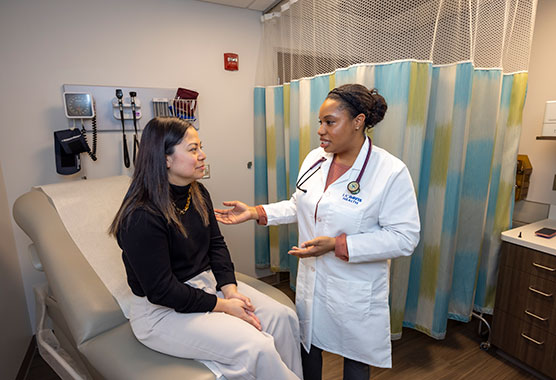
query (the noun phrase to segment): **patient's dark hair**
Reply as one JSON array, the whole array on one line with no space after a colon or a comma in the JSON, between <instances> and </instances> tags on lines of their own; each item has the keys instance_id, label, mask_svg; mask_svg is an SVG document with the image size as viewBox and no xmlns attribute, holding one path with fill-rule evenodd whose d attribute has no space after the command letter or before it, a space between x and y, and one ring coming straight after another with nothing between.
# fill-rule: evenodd
<instances>
[{"instance_id":1,"label":"patient's dark hair","mask_svg":"<svg viewBox=\"0 0 556 380\"><path fill-rule=\"evenodd\" d=\"M166 156L174 153L175 146L181 143L187 132L192 126L189 122L173 117L158 117L149 121L143 131L135 165L135 169L131 184L119 210L109 228L109 233L116 237L120 230L128 225L130 216L137 208L142 208L154 214L162 215L170 225L175 226L183 235L187 236L185 229L180 221L175 208L172 203L170 192L170 186L168 178ZM200 191L198 182L193 181L190 188L192 203L201 216L204 226L208 226L208 212L206 202Z\"/></svg>"},{"instance_id":2,"label":"patient's dark hair","mask_svg":"<svg viewBox=\"0 0 556 380\"><path fill-rule=\"evenodd\" d=\"M373 127L383 119L388 107L384 98L374 88L370 90L364 86L359 84L346 84L333 89L328 94L327 99L333 99L339 101L342 107L348 111L353 119L360 114L365 115L365 129Z\"/></svg>"}]
</instances>

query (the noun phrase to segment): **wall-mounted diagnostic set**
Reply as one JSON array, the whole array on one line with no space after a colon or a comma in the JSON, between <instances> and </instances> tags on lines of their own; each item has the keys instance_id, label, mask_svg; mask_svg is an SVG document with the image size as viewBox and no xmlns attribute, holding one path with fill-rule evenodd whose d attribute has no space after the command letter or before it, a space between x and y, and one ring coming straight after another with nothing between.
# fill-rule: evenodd
<instances>
[{"instance_id":1,"label":"wall-mounted diagnostic set","mask_svg":"<svg viewBox=\"0 0 556 380\"><path fill-rule=\"evenodd\" d=\"M198 92L183 88L134 88L88 85L74 85L64 84L63 89L63 99L65 115L68 119L69 124L67 129L54 132L56 160L56 169L59 174L69 175L78 172L81 168L80 153L87 153L93 161L97 161L97 132L117 132L122 134L121 155L125 168L130 168L135 161L139 150L141 128L138 122L142 119L150 119L160 116L174 116L188 121L198 130L199 124ZM125 135L131 131L131 121L133 125L133 144L131 158L127 140L132 137ZM141 102L139 96L143 99L152 99L152 105L147 106ZM92 133L92 147L87 143L87 133ZM80 130L75 124L80 123ZM128 123L128 131L125 130Z\"/></svg>"}]
</instances>

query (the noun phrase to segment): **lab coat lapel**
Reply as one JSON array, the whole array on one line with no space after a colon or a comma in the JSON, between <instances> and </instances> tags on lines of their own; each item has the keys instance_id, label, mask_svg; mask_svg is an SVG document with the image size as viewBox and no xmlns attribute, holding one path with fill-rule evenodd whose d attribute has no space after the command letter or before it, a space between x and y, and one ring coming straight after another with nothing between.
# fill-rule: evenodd
<instances>
[{"instance_id":1,"label":"lab coat lapel","mask_svg":"<svg viewBox=\"0 0 556 380\"><path fill-rule=\"evenodd\" d=\"M334 154L324 152L323 158L324 157L327 159L323 163L321 167L321 171L322 171L320 188L323 193L325 191L324 190L328 176L329 171L333 160Z\"/></svg>"}]
</instances>

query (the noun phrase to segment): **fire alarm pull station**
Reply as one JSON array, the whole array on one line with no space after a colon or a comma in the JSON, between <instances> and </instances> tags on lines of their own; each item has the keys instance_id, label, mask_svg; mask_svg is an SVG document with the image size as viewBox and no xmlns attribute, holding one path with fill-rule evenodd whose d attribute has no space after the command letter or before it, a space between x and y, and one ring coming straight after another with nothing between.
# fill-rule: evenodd
<instances>
[{"instance_id":1,"label":"fire alarm pull station","mask_svg":"<svg viewBox=\"0 0 556 380\"><path fill-rule=\"evenodd\" d=\"M238 54L232 53L224 53L224 66L225 70L232 71L238 71L239 62L239 58Z\"/></svg>"}]
</instances>

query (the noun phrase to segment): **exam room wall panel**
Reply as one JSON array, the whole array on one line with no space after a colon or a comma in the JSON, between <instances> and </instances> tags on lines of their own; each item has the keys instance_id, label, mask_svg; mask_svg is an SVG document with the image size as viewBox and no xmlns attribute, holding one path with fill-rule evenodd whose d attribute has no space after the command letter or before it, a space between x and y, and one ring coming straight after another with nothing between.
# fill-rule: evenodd
<instances>
[{"instance_id":1,"label":"exam room wall panel","mask_svg":"<svg viewBox=\"0 0 556 380\"><path fill-rule=\"evenodd\" d=\"M11 220L11 208L8 203L5 184L2 169L0 164L0 305L0 326L2 326L2 339L0 339L0 379L14 379L18 372L20 363L25 354L32 335L23 289L23 284Z\"/></svg>"},{"instance_id":2,"label":"exam room wall panel","mask_svg":"<svg viewBox=\"0 0 556 380\"><path fill-rule=\"evenodd\" d=\"M519 146L519 153L528 155L533 168L526 200L549 204L556 208L556 191L552 190L553 181L556 174L556 141L550 140L536 140L536 136L541 135L544 115L545 102L549 100L556 100L556 49L554 49L554 36L556 36L556 0L539 0L538 3L530 57L527 95L523 113L522 130Z\"/></svg>"},{"instance_id":3,"label":"exam room wall panel","mask_svg":"<svg viewBox=\"0 0 556 380\"><path fill-rule=\"evenodd\" d=\"M16 198L35 185L75 180L85 173L90 178L132 173L122 165L121 133L114 132L98 133L99 161L93 164L88 157L82 155L84 171L74 176L59 176L55 169L52 131L69 127L63 109L62 84L104 85L128 87L186 87L200 92L200 132L211 169L211 178L203 181L211 192L215 206L228 199L240 199L248 203L253 203L253 170L247 168L247 162L253 160L253 91L261 35L260 12L189 0L97 0L93 1L55 0L46 2L37 0L3 0L0 6L0 44L2 59L0 79L0 160L5 178L8 206L10 211ZM255 276L268 275L268 271L254 270L253 224L245 225L222 228L238 271ZM12 225L30 320L34 321L35 313L32 286L45 280L43 274L33 269L26 249L30 241L12 220ZM223 55L226 51L240 54L239 71L230 72L223 70ZM139 125L144 126L148 120L141 120ZM133 136L128 133L128 145Z\"/></svg>"}]
</instances>

